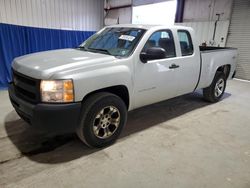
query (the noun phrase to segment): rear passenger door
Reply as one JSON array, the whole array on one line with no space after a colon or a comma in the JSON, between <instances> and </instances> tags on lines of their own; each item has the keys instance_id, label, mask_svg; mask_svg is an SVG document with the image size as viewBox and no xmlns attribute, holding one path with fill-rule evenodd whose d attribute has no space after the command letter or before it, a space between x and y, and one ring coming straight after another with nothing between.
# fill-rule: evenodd
<instances>
[{"instance_id":1,"label":"rear passenger door","mask_svg":"<svg viewBox=\"0 0 250 188\"><path fill-rule=\"evenodd\" d=\"M176 73L176 83L178 83L177 91L177 95L182 95L188 93L193 92L194 88L195 88L199 78L200 68L200 55L198 50L193 48L197 47L199 46L194 46L193 40L192 40L190 32L187 30L177 30L177 41L179 50L178 51L178 57L175 63L175 64L179 66L175 73Z\"/></svg>"},{"instance_id":2,"label":"rear passenger door","mask_svg":"<svg viewBox=\"0 0 250 188\"><path fill-rule=\"evenodd\" d=\"M160 47L165 49L166 53L164 59L151 60L146 63L141 62L140 58L136 64L135 81L135 108L149 104L150 104L174 97L176 94L176 88L178 85L175 81L175 69L170 67L175 63L176 57L176 51L174 39L173 34L171 30L160 30L153 33L148 39L143 47L142 52L146 52L147 49L151 47Z\"/></svg>"}]
</instances>

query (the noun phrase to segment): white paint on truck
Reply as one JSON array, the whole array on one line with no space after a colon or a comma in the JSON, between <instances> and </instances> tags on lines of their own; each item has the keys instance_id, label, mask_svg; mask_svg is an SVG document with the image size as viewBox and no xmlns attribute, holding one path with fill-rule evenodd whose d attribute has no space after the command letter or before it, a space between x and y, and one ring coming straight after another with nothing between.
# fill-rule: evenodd
<instances>
[{"instance_id":1,"label":"white paint on truck","mask_svg":"<svg viewBox=\"0 0 250 188\"><path fill-rule=\"evenodd\" d=\"M50 134L62 133L75 131L80 139L90 147L104 147L113 143L119 136L127 120L127 111L192 92L197 89L203 89L203 98L210 102L218 102L223 95L226 87L226 80L234 75L236 63L237 50L232 48L206 47L199 47L196 41L196 37L192 28L179 26L161 26L133 25L118 25L106 27L88 39L76 49L70 49L56 50L32 54L14 59L13 66L13 81L9 87L9 94L12 105L21 118L38 129L44 130Z\"/></svg>"},{"instance_id":2,"label":"white paint on truck","mask_svg":"<svg viewBox=\"0 0 250 188\"><path fill-rule=\"evenodd\" d=\"M221 66L226 65L230 65L230 71L229 78L231 78L235 70L236 62L237 50L233 49L212 50L208 51L200 52L193 29L188 27L176 26L160 26L138 25L129 25L122 25L108 26L107 28L117 27L126 28L138 28L145 29L146 31L131 55L125 58L119 58L106 54L96 53L72 49L54 50L26 55L15 59L13 63L13 69L18 72L33 78L45 80L52 79L73 79L74 85L75 101L81 101L87 94L100 89L118 85L123 85L128 89L130 102L129 109L130 110L191 92L197 89L208 87L211 83L215 75L216 70ZM162 30L170 30L173 35L176 53L176 57L148 61L147 63L142 63L140 59L140 54L150 36L155 32ZM182 56L181 52L181 48L177 33L178 30L189 31L193 45L193 54L188 56ZM168 68L173 64L180 66L175 69Z\"/></svg>"}]
</instances>

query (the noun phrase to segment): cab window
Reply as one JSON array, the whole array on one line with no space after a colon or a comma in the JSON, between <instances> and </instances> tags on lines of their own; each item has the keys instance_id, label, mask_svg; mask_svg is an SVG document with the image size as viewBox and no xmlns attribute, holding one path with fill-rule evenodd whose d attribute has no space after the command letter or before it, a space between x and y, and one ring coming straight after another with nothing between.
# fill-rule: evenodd
<instances>
[{"instance_id":1,"label":"cab window","mask_svg":"<svg viewBox=\"0 0 250 188\"><path fill-rule=\"evenodd\" d=\"M145 52L146 52L147 49L151 47L159 47L163 48L166 52L166 54L165 58L177 57L176 56L175 45L172 33L170 30L160 30L162 31L157 31L151 35L147 42L146 43L142 51Z\"/></svg>"},{"instance_id":2,"label":"cab window","mask_svg":"<svg viewBox=\"0 0 250 188\"><path fill-rule=\"evenodd\" d=\"M178 36L180 43L180 45L182 56L188 56L193 54L193 46L190 34L188 31L184 30L178 30Z\"/></svg>"}]
</instances>

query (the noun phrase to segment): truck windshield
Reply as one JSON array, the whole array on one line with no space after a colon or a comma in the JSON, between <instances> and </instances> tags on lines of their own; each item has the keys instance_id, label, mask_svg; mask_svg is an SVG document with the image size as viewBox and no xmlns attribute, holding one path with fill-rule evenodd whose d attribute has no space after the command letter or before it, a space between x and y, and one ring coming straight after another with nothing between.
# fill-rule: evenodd
<instances>
[{"instance_id":1,"label":"truck windshield","mask_svg":"<svg viewBox=\"0 0 250 188\"><path fill-rule=\"evenodd\" d=\"M84 43L79 46L79 48L88 51L102 53L111 55L115 56L126 57L130 55L134 49L145 32L145 30L144 29L132 28L112 27L114 28L107 28L102 31L95 34L84 42Z\"/></svg>"}]
</instances>

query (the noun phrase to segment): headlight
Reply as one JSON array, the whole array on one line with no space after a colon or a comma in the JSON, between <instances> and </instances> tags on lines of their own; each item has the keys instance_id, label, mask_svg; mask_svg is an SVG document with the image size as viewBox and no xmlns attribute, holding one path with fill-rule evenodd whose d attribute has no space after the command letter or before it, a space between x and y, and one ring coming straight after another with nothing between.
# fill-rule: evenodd
<instances>
[{"instance_id":1,"label":"headlight","mask_svg":"<svg viewBox=\"0 0 250 188\"><path fill-rule=\"evenodd\" d=\"M64 103L65 102L73 102L74 100L74 94L73 81L71 80L42 80L40 85L41 95L42 102L60 103L60 102Z\"/></svg>"}]
</instances>

